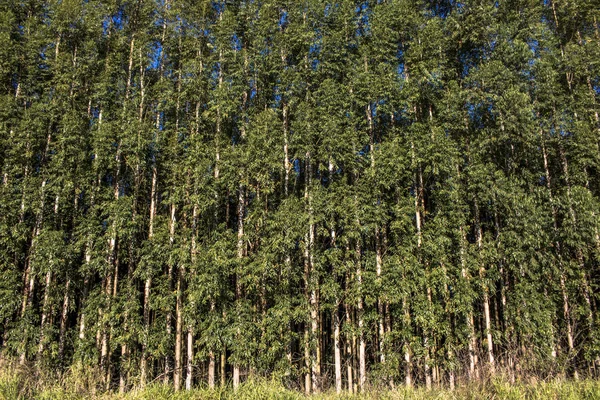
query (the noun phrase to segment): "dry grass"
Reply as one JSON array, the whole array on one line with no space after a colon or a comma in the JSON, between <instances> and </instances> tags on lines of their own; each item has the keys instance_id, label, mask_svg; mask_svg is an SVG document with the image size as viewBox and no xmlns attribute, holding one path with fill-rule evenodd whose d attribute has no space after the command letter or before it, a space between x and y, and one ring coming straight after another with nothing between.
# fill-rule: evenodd
<instances>
[{"instance_id":1,"label":"dry grass","mask_svg":"<svg viewBox=\"0 0 600 400\"><path fill-rule=\"evenodd\" d=\"M160 384L156 384L141 390L132 390L122 396L117 393L101 392L94 369L73 368L63 374L51 373L42 373L34 369L0 361L0 400L34 399L57 400L81 400L86 399L109 400L160 400L164 399L185 400L205 399L210 400L268 400L272 399L295 400L307 400L306 396L301 393L287 389L279 382L260 379L251 380L242 385L235 394L231 389L214 389L198 388L188 392L174 392L171 387ZM519 399L536 400L556 399L564 400L587 399L600 399L600 381L588 380L575 382L558 380L547 382L520 383L512 385L503 380L496 380L484 385L474 385L461 387L452 392L446 389L436 389L428 391L422 388L408 389L401 387L394 390L372 390L360 395L336 394L332 392L327 392L310 396L314 400L354 399L375 400L439 400L462 399L506 399L515 400Z\"/></svg>"}]
</instances>

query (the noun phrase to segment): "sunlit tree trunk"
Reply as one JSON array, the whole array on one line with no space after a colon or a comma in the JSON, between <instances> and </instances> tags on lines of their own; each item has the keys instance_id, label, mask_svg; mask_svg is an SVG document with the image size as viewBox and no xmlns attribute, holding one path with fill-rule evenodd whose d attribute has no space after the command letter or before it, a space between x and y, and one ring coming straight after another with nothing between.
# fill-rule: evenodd
<instances>
[{"instance_id":1,"label":"sunlit tree trunk","mask_svg":"<svg viewBox=\"0 0 600 400\"><path fill-rule=\"evenodd\" d=\"M150 274L148 273L144 282L143 303L143 321L142 344L142 349L140 359L140 384L142 388L146 385L148 377L148 356L147 352L150 321L150 300L151 278ZM152 240L154 233L154 221L156 213L156 202L158 179L157 169L153 168L152 173L152 177L150 199L149 222L148 240Z\"/></svg>"},{"instance_id":2,"label":"sunlit tree trunk","mask_svg":"<svg viewBox=\"0 0 600 400\"><path fill-rule=\"evenodd\" d=\"M482 282L484 316L485 322L485 329L489 372L493 375L495 371L495 359L494 355L491 320L490 307L489 290L488 286L485 282L485 278L486 272L483 264L484 260L480 260L479 276ZM479 208L477 200L474 200L474 207L475 229L476 242L479 250L481 253L483 247L482 240L483 237L481 225Z\"/></svg>"},{"instance_id":3,"label":"sunlit tree trunk","mask_svg":"<svg viewBox=\"0 0 600 400\"><path fill-rule=\"evenodd\" d=\"M563 302L563 315L566 325L567 343L570 356L574 355L575 351L575 345L573 329L571 317L571 311L569 301L569 297L565 282L565 275L561 251L561 244L558 238L555 243L558 261L560 270L559 273L560 288ZM552 178L550 172L547 153L543 132L540 128L539 133L540 137L544 168L546 181L546 185L551 208L553 223L553 227L555 234L558 232L557 212L552 190ZM578 379L578 372L575 366L573 373L575 378Z\"/></svg>"},{"instance_id":4,"label":"sunlit tree trunk","mask_svg":"<svg viewBox=\"0 0 600 400\"><path fill-rule=\"evenodd\" d=\"M238 191L238 208L237 213L238 221L237 244L237 257L240 263L245 254L244 232L245 197L244 189L240 184ZM233 366L233 384L234 390L237 390L240 383L240 366L238 361ZM241 300L242 291L240 280L241 278L238 272L236 276L235 290L236 302ZM237 335L242 334L238 329Z\"/></svg>"}]
</instances>

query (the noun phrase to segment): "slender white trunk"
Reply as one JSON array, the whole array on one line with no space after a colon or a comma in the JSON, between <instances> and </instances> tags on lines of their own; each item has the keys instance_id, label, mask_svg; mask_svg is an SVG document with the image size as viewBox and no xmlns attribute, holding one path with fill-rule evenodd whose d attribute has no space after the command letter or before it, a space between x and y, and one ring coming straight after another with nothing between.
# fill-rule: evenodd
<instances>
[{"instance_id":1,"label":"slender white trunk","mask_svg":"<svg viewBox=\"0 0 600 400\"><path fill-rule=\"evenodd\" d=\"M182 339L183 331L182 310L181 289L182 291L181 282L181 271L177 271L177 280L176 291L177 295L176 306L176 326L174 370L173 374L174 378L174 387L175 391L179 391L181 387L182 365Z\"/></svg>"},{"instance_id":2,"label":"slender white trunk","mask_svg":"<svg viewBox=\"0 0 600 400\"><path fill-rule=\"evenodd\" d=\"M339 301L336 297L335 303L335 307L332 312L334 348L335 381L336 387L336 393L340 394L342 391L342 366L340 338L340 327L341 323L339 315ZM330 233L332 246L334 249L336 246L336 232L334 228L332 228ZM331 161L329 165L330 179L333 171L333 166Z\"/></svg>"},{"instance_id":3,"label":"slender white trunk","mask_svg":"<svg viewBox=\"0 0 600 400\"><path fill-rule=\"evenodd\" d=\"M485 276L486 272L482 260L479 270L479 275L482 282L483 299L485 326L485 330L487 346L488 364L489 372L494 375L495 369L495 360L493 346L490 306L489 291L487 284L485 284ZM480 214L477 199L474 203L475 225L475 230L477 246L481 253L483 247L482 240L483 237L480 219Z\"/></svg>"},{"instance_id":4,"label":"slender white trunk","mask_svg":"<svg viewBox=\"0 0 600 400\"><path fill-rule=\"evenodd\" d=\"M338 310L338 305L336 302L336 308L333 310L332 315L334 331L334 352L335 372L336 392L339 394L342 390L342 365L341 358L340 335L340 320Z\"/></svg>"},{"instance_id":5,"label":"slender white trunk","mask_svg":"<svg viewBox=\"0 0 600 400\"><path fill-rule=\"evenodd\" d=\"M404 362L405 382L405 386L409 388L412 387L412 366L410 346L410 341L407 339L405 339L403 347L404 351ZM410 322L411 318L408 303L406 296L403 296L402 301L402 306L403 310L404 318L403 324L410 329Z\"/></svg>"},{"instance_id":6,"label":"slender white trunk","mask_svg":"<svg viewBox=\"0 0 600 400\"><path fill-rule=\"evenodd\" d=\"M305 368L306 372L305 371L304 387L306 396L310 395L312 387L311 382L311 375L310 370L311 366L310 357L311 359L310 344L310 336L308 326L308 324L305 324L304 331L304 356Z\"/></svg>"},{"instance_id":7,"label":"slender white trunk","mask_svg":"<svg viewBox=\"0 0 600 400\"><path fill-rule=\"evenodd\" d=\"M48 270L46 273L44 295L42 310L40 332L40 336L38 348L38 357L41 357L45 347L46 337L46 329L47 321L49 317L50 309L50 294L52 283L52 270ZM56 195L55 199L54 208L54 215L56 218L58 214L59 204L59 195Z\"/></svg>"},{"instance_id":8,"label":"slender white trunk","mask_svg":"<svg viewBox=\"0 0 600 400\"><path fill-rule=\"evenodd\" d=\"M43 303L42 308L41 323L40 332L40 336L38 348L38 357L40 357L44 350L46 338L45 335L45 330L48 317L49 307L49 297L52 280L52 271L47 271L45 279L45 286Z\"/></svg>"},{"instance_id":9,"label":"slender white trunk","mask_svg":"<svg viewBox=\"0 0 600 400\"><path fill-rule=\"evenodd\" d=\"M244 189L240 184L238 196L238 208L237 213L238 221L237 244L237 257L239 261L244 257L245 253L244 238L244 225L245 203ZM238 361L233 366L233 387L236 391L240 383L240 366ZM236 279L236 301L241 301L241 289L240 276L238 272ZM237 336L241 334L238 328Z\"/></svg>"},{"instance_id":10,"label":"slender white trunk","mask_svg":"<svg viewBox=\"0 0 600 400\"><path fill-rule=\"evenodd\" d=\"M565 320L567 333L567 342L569 350L569 355L574 355L575 351L575 345L568 294L565 282L565 277L564 268L562 260L561 247L561 243L557 240L555 244L556 248L558 261L560 269L560 285L563 301L563 315ZM543 131L540 128L539 132L546 180L546 185L551 208L553 223L553 228L555 232L558 232L557 212L552 190L551 177L548 160ZM576 367L574 367L574 377L578 379L578 372Z\"/></svg>"},{"instance_id":11,"label":"slender white trunk","mask_svg":"<svg viewBox=\"0 0 600 400\"><path fill-rule=\"evenodd\" d=\"M380 361L382 365L386 363L385 344L385 337L386 333L385 328L385 310L384 301L381 295L377 298L378 316L378 333L379 339L378 343L379 345ZM379 226L375 227L376 269L377 280L381 283L382 275L382 257L381 234Z\"/></svg>"},{"instance_id":12,"label":"slender white trunk","mask_svg":"<svg viewBox=\"0 0 600 400\"><path fill-rule=\"evenodd\" d=\"M64 289L63 301L61 313L59 333L59 337L58 358L62 360L64 354L65 340L67 323L67 319L69 307L70 285L71 281L68 277Z\"/></svg>"},{"instance_id":13,"label":"slender white trunk","mask_svg":"<svg viewBox=\"0 0 600 400\"><path fill-rule=\"evenodd\" d=\"M284 181L284 190L285 196L287 199L289 188L289 175L292 167L290 162L288 153L289 149L288 138L288 107L285 102L283 105L283 131L284 143L283 147L284 153L284 172L285 176Z\"/></svg>"},{"instance_id":14,"label":"slender white trunk","mask_svg":"<svg viewBox=\"0 0 600 400\"><path fill-rule=\"evenodd\" d=\"M359 366L359 388L361 392L365 392L366 378L366 343L364 335L364 316L362 292L362 277L361 254L360 242L357 239L356 246L356 276L358 288L358 298L357 311L359 346L358 350Z\"/></svg>"},{"instance_id":15,"label":"slender white trunk","mask_svg":"<svg viewBox=\"0 0 600 400\"><path fill-rule=\"evenodd\" d=\"M146 385L148 377L148 357L147 353L148 339L150 324L150 297L152 278L149 273L145 280L144 286L143 307L143 321L142 344L142 349L140 361L140 385L142 388ZM151 194L149 215L149 225L148 240L152 240L154 232L154 221L156 210L157 176L157 170L154 165L153 169L151 189Z\"/></svg>"},{"instance_id":16,"label":"slender white trunk","mask_svg":"<svg viewBox=\"0 0 600 400\"><path fill-rule=\"evenodd\" d=\"M31 308L33 300L33 296L35 288L35 272L34 267L31 262L31 257L29 257L26 263L26 267L24 275L24 286L21 313L21 317L25 316L27 309ZM44 205L46 180L43 179L40 190L41 194L40 199L40 209L37 216L30 247L30 253L35 250L36 242L37 237L40 235L43 222L43 213ZM27 343L24 343L22 351L20 355L20 364L24 364L26 360L26 351Z\"/></svg>"},{"instance_id":17,"label":"slender white trunk","mask_svg":"<svg viewBox=\"0 0 600 400\"><path fill-rule=\"evenodd\" d=\"M474 325L474 320L472 311L469 309L466 315L466 322L467 324L469 337L468 342L469 364L469 380L475 380L479 378L478 369L477 370L478 359L476 351L477 347ZM465 228L461 225L460 229L461 235L460 255L461 267L461 277L466 281L470 280L467 273L466 254L466 250L465 249L467 241Z\"/></svg>"},{"instance_id":18,"label":"slender white trunk","mask_svg":"<svg viewBox=\"0 0 600 400\"><path fill-rule=\"evenodd\" d=\"M185 387L187 391L192 390L193 378L194 344L193 329L190 325L187 328L187 359L186 368L187 370Z\"/></svg>"}]
</instances>

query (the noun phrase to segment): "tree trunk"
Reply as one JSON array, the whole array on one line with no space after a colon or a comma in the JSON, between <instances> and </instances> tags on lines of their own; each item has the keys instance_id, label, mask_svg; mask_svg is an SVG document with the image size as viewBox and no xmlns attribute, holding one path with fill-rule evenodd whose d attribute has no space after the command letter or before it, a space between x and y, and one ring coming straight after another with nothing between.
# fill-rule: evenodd
<instances>
[{"instance_id":1,"label":"tree trunk","mask_svg":"<svg viewBox=\"0 0 600 400\"><path fill-rule=\"evenodd\" d=\"M182 369L183 326L182 315L182 301L181 297L182 285L181 273L182 273L179 269L177 273L176 296L177 296L176 303L176 325L174 365L173 378L175 391L179 391L181 387Z\"/></svg>"},{"instance_id":2,"label":"tree trunk","mask_svg":"<svg viewBox=\"0 0 600 400\"><path fill-rule=\"evenodd\" d=\"M152 278L148 272L144 284L143 309L143 321L142 344L142 349L140 359L140 385L142 388L146 385L148 377L148 356L147 352L150 323L150 295ZM151 241L154 234L154 220L156 211L157 175L157 169L153 167L152 175L150 207L149 214L149 225L148 240Z\"/></svg>"},{"instance_id":3,"label":"tree trunk","mask_svg":"<svg viewBox=\"0 0 600 400\"><path fill-rule=\"evenodd\" d=\"M386 363L385 348L385 322L384 324L385 316L384 300L380 294L377 301L378 315L378 348L380 355L380 361L382 365ZM382 260L381 237L379 225L375 229L376 262L376 273L378 281L381 282L382 268Z\"/></svg>"},{"instance_id":4,"label":"tree trunk","mask_svg":"<svg viewBox=\"0 0 600 400\"><path fill-rule=\"evenodd\" d=\"M187 368L186 381L185 386L187 391L192 390L193 380L193 376L194 370L193 372L194 352L194 344L193 329L190 325L187 328L187 359L186 370Z\"/></svg>"},{"instance_id":5,"label":"tree trunk","mask_svg":"<svg viewBox=\"0 0 600 400\"><path fill-rule=\"evenodd\" d=\"M469 339L468 340L469 366L469 380L479 380L477 348L477 341L475 333L474 320L472 310L468 310L466 317L466 321L468 328ZM467 272L466 253L466 249L465 249L467 242L465 227L461 226L460 229L461 236L460 241L461 242L460 249L461 271L461 275L464 280L469 281L469 277Z\"/></svg>"},{"instance_id":6,"label":"tree trunk","mask_svg":"<svg viewBox=\"0 0 600 400\"><path fill-rule=\"evenodd\" d=\"M484 316L485 322L485 330L487 346L488 363L489 371L492 375L495 373L495 359L494 355L493 344L490 308L489 289L487 284L485 284L485 268L481 259L482 265L481 263L479 270L479 276L481 280L483 295ZM475 199L474 204L475 231L477 246L480 252L482 251L482 232L478 202Z\"/></svg>"},{"instance_id":7,"label":"tree trunk","mask_svg":"<svg viewBox=\"0 0 600 400\"><path fill-rule=\"evenodd\" d=\"M288 106L284 101L282 110L283 118L283 135L284 143L283 147L284 155L284 190L285 197L287 198L289 190L289 174L292 167L289 160L288 147Z\"/></svg>"},{"instance_id":8,"label":"tree trunk","mask_svg":"<svg viewBox=\"0 0 600 400\"><path fill-rule=\"evenodd\" d=\"M342 370L341 359L340 336L340 321L338 309L339 305L336 302L336 306L332 313L333 326L334 330L334 353L335 371L335 375L336 393L340 394L342 391Z\"/></svg>"},{"instance_id":9,"label":"tree trunk","mask_svg":"<svg viewBox=\"0 0 600 400\"><path fill-rule=\"evenodd\" d=\"M45 282L44 295L42 310L40 330L40 336L38 348L38 358L42 357L44 351L46 339L46 329L47 321L51 316L48 314L51 313L50 306L50 294L52 283L52 270L48 270L46 274ZM59 195L55 197L54 212L56 218L58 214L59 201Z\"/></svg>"},{"instance_id":10,"label":"tree trunk","mask_svg":"<svg viewBox=\"0 0 600 400\"><path fill-rule=\"evenodd\" d=\"M567 342L569 350L569 355L572 356L575 354L575 347L574 338L568 294L565 282L565 277L564 268L562 260L561 247L561 242L557 239L555 244L560 270L560 274L559 279L563 302L563 315L565 320L567 332ZM548 191L548 195L551 206L551 211L553 222L553 228L556 235L558 231L557 212L553 196L552 189L551 177L543 132L540 128L539 132L546 180L546 186ZM573 373L576 380L578 377L578 372L575 366Z\"/></svg>"},{"instance_id":11,"label":"tree trunk","mask_svg":"<svg viewBox=\"0 0 600 400\"><path fill-rule=\"evenodd\" d=\"M185 272L183 266L176 266L178 267L169 266L170 270L176 270L176 298L175 321L175 348L173 372L174 390L178 392L181 388L182 372L182 346L183 318L182 314L183 310L183 281ZM174 238L176 217L175 216L175 205L171 204L170 231L170 239L171 247L173 246Z\"/></svg>"},{"instance_id":12,"label":"tree trunk","mask_svg":"<svg viewBox=\"0 0 600 400\"><path fill-rule=\"evenodd\" d=\"M52 271L47 271L45 279L45 286L43 304L42 309L39 344L38 347L38 358L42 359L41 358L42 354L44 350L46 338L45 335L45 330L49 311L50 293L52 281Z\"/></svg>"},{"instance_id":13,"label":"tree trunk","mask_svg":"<svg viewBox=\"0 0 600 400\"><path fill-rule=\"evenodd\" d=\"M408 389L412 387L412 366L410 346L410 342L408 338L406 340L405 338L404 349L405 385ZM409 309L408 300L404 295L402 301L402 305L404 316L404 325L410 328L410 324L411 318Z\"/></svg>"},{"instance_id":14,"label":"tree trunk","mask_svg":"<svg viewBox=\"0 0 600 400\"><path fill-rule=\"evenodd\" d=\"M356 276L358 288L358 299L357 310L358 328L359 346L358 350L359 368L359 388L361 392L365 392L366 380L366 343L364 335L364 320L363 313L364 315L362 292L362 277L361 254L361 249L360 242L357 238L356 247Z\"/></svg>"},{"instance_id":15,"label":"tree trunk","mask_svg":"<svg viewBox=\"0 0 600 400\"><path fill-rule=\"evenodd\" d=\"M210 350L209 353L208 375L208 383L209 389L214 389L215 387L215 375L216 369L215 354L213 350Z\"/></svg>"},{"instance_id":16,"label":"tree trunk","mask_svg":"<svg viewBox=\"0 0 600 400\"><path fill-rule=\"evenodd\" d=\"M353 360L352 341L354 335L347 335L346 340L346 354L347 374L347 378L348 391L351 395L354 393L353 370ZM350 307L346 302L345 307L346 319L346 324L352 328L352 320Z\"/></svg>"},{"instance_id":17,"label":"tree trunk","mask_svg":"<svg viewBox=\"0 0 600 400\"><path fill-rule=\"evenodd\" d=\"M237 247L237 258L241 261L245 254L244 237L244 226L245 202L244 189L240 184L238 198L238 208L237 212L238 220ZM240 383L240 366L238 361L233 366L233 387L236 391ZM240 276L238 271L236 278L236 285L235 289L236 301L241 301L241 291ZM238 329L237 335L239 336L241 333Z\"/></svg>"},{"instance_id":18,"label":"tree trunk","mask_svg":"<svg viewBox=\"0 0 600 400\"><path fill-rule=\"evenodd\" d=\"M226 384L226 348L225 348L221 351L220 356L220 384L221 388L224 388Z\"/></svg>"},{"instance_id":19,"label":"tree trunk","mask_svg":"<svg viewBox=\"0 0 600 400\"><path fill-rule=\"evenodd\" d=\"M339 299L336 298L332 315L334 346L334 363L335 375L336 393L340 394L342 391L342 362L341 358L340 335L340 327L341 323L339 315ZM331 230L331 247L336 248L336 233L334 227ZM331 162L329 170L331 179L333 168Z\"/></svg>"},{"instance_id":20,"label":"tree trunk","mask_svg":"<svg viewBox=\"0 0 600 400\"><path fill-rule=\"evenodd\" d=\"M305 372L304 387L305 393L308 397L310 395L312 387L311 380L311 372L310 374L311 366L311 362L310 339L310 335L308 325L306 322L304 325L304 350Z\"/></svg>"},{"instance_id":21,"label":"tree trunk","mask_svg":"<svg viewBox=\"0 0 600 400\"><path fill-rule=\"evenodd\" d=\"M305 238L304 258L305 274L305 289L307 298L309 305L309 321L310 331L308 341L309 353L308 351L309 361L308 363L311 376L312 392L319 392L320 368L320 348L318 320L319 316L318 289L318 277L315 272L313 266L313 249L315 237L315 228L313 220L312 198L311 189L312 173L311 156L309 151L306 155L306 167L305 178L306 182L305 193L305 198L309 220L308 232Z\"/></svg>"},{"instance_id":22,"label":"tree trunk","mask_svg":"<svg viewBox=\"0 0 600 400\"><path fill-rule=\"evenodd\" d=\"M67 320L69 307L70 285L71 281L68 277L64 289L63 303L61 313L59 333L58 360L63 360L64 351L65 345L65 340L67 324Z\"/></svg>"},{"instance_id":23,"label":"tree trunk","mask_svg":"<svg viewBox=\"0 0 600 400\"><path fill-rule=\"evenodd\" d=\"M35 272L34 268L31 264L31 257L28 257L24 274L24 280L23 278L24 285L21 312L21 318L23 318L28 310L32 305L35 286ZM35 250L36 240L39 235L40 235L43 222L43 213L44 205L46 180L43 179L40 190L40 210L37 215L29 252L31 253ZM25 364L27 352L27 343L25 342L19 358L21 365ZM47 146L48 149L49 142Z\"/></svg>"}]
</instances>

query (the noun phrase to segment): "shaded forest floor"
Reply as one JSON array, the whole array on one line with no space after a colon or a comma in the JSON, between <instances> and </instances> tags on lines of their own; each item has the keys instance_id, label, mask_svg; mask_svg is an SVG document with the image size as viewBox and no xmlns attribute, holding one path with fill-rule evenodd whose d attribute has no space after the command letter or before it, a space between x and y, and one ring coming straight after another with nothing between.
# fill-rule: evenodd
<instances>
[{"instance_id":1,"label":"shaded forest floor","mask_svg":"<svg viewBox=\"0 0 600 400\"><path fill-rule=\"evenodd\" d=\"M210 400L242 400L285 399L294 400L306 399L323 400L346 399L385 400L405 399L410 400L488 399L559 399L563 400L580 399L600 399L600 381L593 380L571 381L556 380L547 382L543 381L513 384L500 379L485 384L462 386L453 391L446 389L435 389L427 391L423 388L407 389L401 387L394 390L372 390L360 395L336 394L330 391L308 397L297 391L286 389L280 382L263 380L253 380L242 385L235 394L231 388L210 390L206 388L197 388L191 391L174 392L171 386L160 384L154 384L143 390L132 390L125 394L97 390L98 385L93 371L72 371L59 378L55 375L44 375L22 367L17 368L2 366L0 370L0 400L26 399L67 400L92 399L105 400L140 400L145 399L160 400L164 399L185 400L205 399Z\"/></svg>"}]
</instances>

